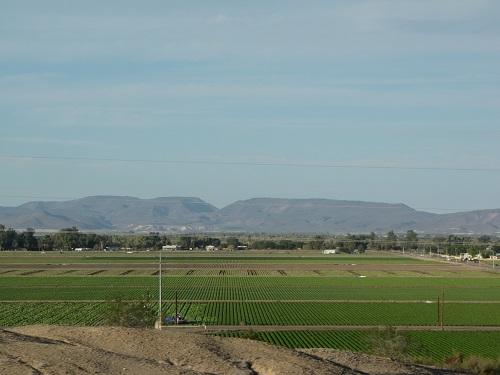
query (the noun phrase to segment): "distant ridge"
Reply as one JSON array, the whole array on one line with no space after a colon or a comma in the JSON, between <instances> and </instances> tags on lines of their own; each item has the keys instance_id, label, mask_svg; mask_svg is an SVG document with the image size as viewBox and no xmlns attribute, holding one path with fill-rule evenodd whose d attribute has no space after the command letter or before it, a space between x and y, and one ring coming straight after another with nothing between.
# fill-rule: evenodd
<instances>
[{"instance_id":1,"label":"distant ridge","mask_svg":"<svg viewBox=\"0 0 500 375\"><path fill-rule=\"evenodd\" d=\"M256 198L238 201L219 209L197 197L163 197L151 199L143 199L125 196L92 196L74 200L64 201L29 202L17 207L0 207L0 224L17 229L24 229L30 227L37 229L58 229L75 226L82 230L109 231L220 232L312 233L384 233L390 230L401 232L411 229L428 233L500 233L500 209L483 210L444 214L436 214L416 210L403 204L395 204L325 199L302 199Z\"/></svg>"}]
</instances>

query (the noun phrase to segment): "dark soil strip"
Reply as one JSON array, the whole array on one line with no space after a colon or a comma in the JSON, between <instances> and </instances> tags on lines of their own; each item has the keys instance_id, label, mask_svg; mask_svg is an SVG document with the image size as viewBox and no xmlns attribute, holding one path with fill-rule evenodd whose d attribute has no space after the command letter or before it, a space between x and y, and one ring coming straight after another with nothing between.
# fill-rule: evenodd
<instances>
[{"instance_id":1,"label":"dark soil strip","mask_svg":"<svg viewBox=\"0 0 500 375\"><path fill-rule=\"evenodd\" d=\"M226 275L226 271L224 270L220 270L219 273L219 275Z\"/></svg>"},{"instance_id":2,"label":"dark soil strip","mask_svg":"<svg viewBox=\"0 0 500 375\"><path fill-rule=\"evenodd\" d=\"M21 275L27 276L25 275L31 275L37 273L43 272L45 270L32 270L34 271L29 271L21 273Z\"/></svg>"},{"instance_id":3,"label":"dark soil strip","mask_svg":"<svg viewBox=\"0 0 500 375\"><path fill-rule=\"evenodd\" d=\"M361 276L362 275L357 272L350 270L348 272L357 277Z\"/></svg>"},{"instance_id":4,"label":"dark soil strip","mask_svg":"<svg viewBox=\"0 0 500 375\"><path fill-rule=\"evenodd\" d=\"M132 269L130 270L128 270L124 272L120 273L120 275L127 275L133 272L134 270Z\"/></svg>"},{"instance_id":5,"label":"dark soil strip","mask_svg":"<svg viewBox=\"0 0 500 375\"><path fill-rule=\"evenodd\" d=\"M4 271L0 272L0 274L6 274L18 271L16 270L6 270L8 271Z\"/></svg>"},{"instance_id":6,"label":"dark soil strip","mask_svg":"<svg viewBox=\"0 0 500 375\"><path fill-rule=\"evenodd\" d=\"M279 273L284 276L287 276L287 273L283 270L278 270Z\"/></svg>"},{"instance_id":7,"label":"dark soil strip","mask_svg":"<svg viewBox=\"0 0 500 375\"><path fill-rule=\"evenodd\" d=\"M96 275L104 272L107 270L99 270L97 271L95 271L88 274L90 275Z\"/></svg>"},{"instance_id":8,"label":"dark soil strip","mask_svg":"<svg viewBox=\"0 0 500 375\"><path fill-rule=\"evenodd\" d=\"M59 275L64 275L76 272L78 270L69 270L59 273Z\"/></svg>"},{"instance_id":9,"label":"dark soil strip","mask_svg":"<svg viewBox=\"0 0 500 375\"><path fill-rule=\"evenodd\" d=\"M155 276L159 275L159 271L156 271L151 274L151 275Z\"/></svg>"},{"instance_id":10,"label":"dark soil strip","mask_svg":"<svg viewBox=\"0 0 500 375\"><path fill-rule=\"evenodd\" d=\"M314 274L315 272L316 274L322 276L320 275L324 275L320 272L322 271L314 270L313 269Z\"/></svg>"},{"instance_id":11,"label":"dark soil strip","mask_svg":"<svg viewBox=\"0 0 500 375\"><path fill-rule=\"evenodd\" d=\"M5 329L0 329L0 334L7 336L10 339L15 339L15 341L30 342L45 344L49 344L56 345L61 344L66 345L77 346L69 342L60 340L41 337L28 335L12 331Z\"/></svg>"},{"instance_id":12,"label":"dark soil strip","mask_svg":"<svg viewBox=\"0 0 500 375\"><path fill-rule=\"evenodd\" d=\"M302 271L309 270L350 270L397 271L429 271L434 272L454 270L454 271L475 269L479 271L493 272L489 269L477 266L457 264L439 264L441 263L423 265L415 264L411 265L405 264L358 264L354 265L350 264L314 264L298 263L294 264L290 263L277 264L267 263L229 263L225 264L215 263L164 263L164 269L183 269L187 270L206 269L244 269L273 270L298 270ZM151 263L131 263L126 264L114 263L98 263L93 264L89 263L81 264L74 263L68 264L0 264L0 269L17 270L33 270L42 268L48 270L52 269L63 270L67 269L86 270L114 269L127 270L133 264L135 269L147 269L154 271L159 265ZM495 274L500 274L500 269Z\"/></svg>"},{"instance_id":13,"label":"dark soil strip","mask_svg":"<svg viewBox=\"0 0 500 375\"><path fill-rule=\"evenodd\" d=\"M431 275L430 273L423 271L418 270L414 270L413 272L423 275L427 276Z\"/></svg>"},{"instance_id":14,"label":"dark soil strip","mask_svg":"<svg viewBox=\"0 0 500 375\"><path fill-rule=\"evenodd\" d=\"M257 272L254 270L247 270L247 275L253 276L257 276Z\"/></svg>"},{"instance_id":15,"label":"dark soil strip","mask_svg":"<svg viewBox=\"0 0 500 375\"><path fill-rule=\"evenodd\" d=\"M44 375L44 374L32 365L25 361L21 358L16 356L13 356L8 354L7 357L8 358L13 361L29 369L31 373L31 374L36 375Z\"/></svg>"},{"instance_id":16,"label":"dark soil strip","mask_svg":"<svg viewBox=\"0 0 500 375\"><path fill-rule=\"evenodd\" d=\"M190 270L186 272L186 275L192 275L194 272L194 270Z\"/></svg>"}]
</instances>

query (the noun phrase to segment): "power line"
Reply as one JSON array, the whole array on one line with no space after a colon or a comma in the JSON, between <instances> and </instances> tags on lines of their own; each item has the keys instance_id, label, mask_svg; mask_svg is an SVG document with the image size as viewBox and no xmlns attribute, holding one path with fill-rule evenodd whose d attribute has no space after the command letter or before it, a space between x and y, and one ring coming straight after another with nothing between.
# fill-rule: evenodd
<instances>
[{"instance_id":1,"label":"power line","mask_svg":"<svg viewBox=\"0 0 500 375\"><path fill-rule=\"evenodd\" d=\"M261 162L255 161L228 161L204 160L200 159L196 160L166 159L140 159L118 158L91 157L77 156L56 156L34 155L0 155L0 159L13 160L44 160L67 161L87 161L108 162L131 163L167 164L190 165L209 165L232 166L259 166L282 167L313 168L328 168L351 169L376 169L399 170L422 171L444 171L467 172L500 172L500 168L490 167L445 167L423 166L406 166L386 164L362 164L339 162L311 163L287 162L279 162L265 161Z\"/></svg>"},{"instance_id":2,"label":"power line","mask_svg":"<svg viewBox=\"0 0 500 375\"><path fill-rule=\"evenodd\" d=\"M260 166L283 167L316 168L365 169L413 170L416 171L447 171L470 172L500 172L500 168L489 168L475 167L471 168L459 167L441 167L419 166L376 165L351 164L341 163L311 163L277 162L227 161L199 160L152 159L134 159L70 156L23 155L0 155L0 159L9 160L34 160L81 161L89 161L129 163L175 164L184 165L211 165L234 166ZM42 196L20 195L0 195L1 197L19 199L45 199L66 200L78 199L77 197L59 196ZM438 207L416 207L415 210L421 210L444 211L454 212L484 210L484 208L460 208ZM377 206L363 205L338 205L334 208L363 208L386 209L396 209L401 207L394 205L381 207Z\"/></svg>"}]
</instances>

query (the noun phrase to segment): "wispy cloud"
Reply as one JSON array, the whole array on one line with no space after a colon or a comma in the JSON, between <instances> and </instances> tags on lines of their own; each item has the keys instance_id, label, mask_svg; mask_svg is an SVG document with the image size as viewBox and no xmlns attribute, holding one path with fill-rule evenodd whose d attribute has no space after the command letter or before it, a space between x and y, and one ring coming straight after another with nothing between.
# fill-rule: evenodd
<instances>
[{"instance_id":1,"label":"wispy cloud","mask_svg":"<svg viewBox=\"0 0 500 375\"><path fill-rule=\"evenodd\" d=\"M94 147L102 145L98 142L85 140L75 139L63 139L51 138L29 137L0 137L0 143L7 143L26 144L49 145L75 146Z\"/></svg>"},{"instance_id":2,"label":"wispy cloud","mask_svg":"<svg viewBox=\"0 0 500 375\"><path fill-rule=\"evenodd\" d=\"M294 168L243 168L229 166L216 176L220 184L192 184L192 176L207 182L224 166L224 160L301 164L319 164L343 160L364 166L376 164L456 166L493 166L500 160L497 126L500 109L500 2L496 0L320 0L311 2L271 0L254 2L129 0L72 2L71 8L62 0L3 1L0 16L0 143L3 154L30 153L128 159L219 160L219 164L208 168L205 164L152 166L100 161L74 163L70 160L2 163L5 193L20 191L23 175L40 173L39 185L46 191L67 196L66 188L73 191L116 190L117 181L125 181L123 193L145 194L152 189L202 195L210 194L222 201L248 195L304 194L307 190L319 195L333 194L331 189L352 196L390 200L420 199L427 187L429 197L438 195L435 181L423 183L424 171L411 177L408 172L335 169L333 173L318 172L316 168L302 168L300 176ZM476 193L478 205L500 199L491 187L500 183L493 175L486 185L471 179L442 180L442 197L461 201ZM81 181L86 173L94 178ZM434 203L418 202L423 207Z\"/></svg>"},{"instance_id":3,"label":"wispy cloud","mask_svg":"<svg viewBox=\"0 0 500 375\"><path fill-rule=\"evenodd\" d=\"M320 2L313 7L305 7L296 2L285 6L280 2L270 2L265 13L258 4L239 8L222 2L210 2L211 6L195 9L165 3L141 9L126 3L119 10L86 2L71 8L39 8L35 2L30 12L28 7L3 7L2 29L9 31L0 35L0 60L15 59L38 61L66 61L116 59L155 61L169 59L218 59L222 56L247 60L300 58L305 60L342 58L369 54L383 56L397 50L401 53L483 52L500 51L496 13L500 6L497 1L479 0L405 1L370 0L346 2ZM216 9L223 4L228 10L222 13ZM433 32L433 38L428 38L427 32ZM27 36L37 34L36 40Z\"/></svg>"}]
</instances>

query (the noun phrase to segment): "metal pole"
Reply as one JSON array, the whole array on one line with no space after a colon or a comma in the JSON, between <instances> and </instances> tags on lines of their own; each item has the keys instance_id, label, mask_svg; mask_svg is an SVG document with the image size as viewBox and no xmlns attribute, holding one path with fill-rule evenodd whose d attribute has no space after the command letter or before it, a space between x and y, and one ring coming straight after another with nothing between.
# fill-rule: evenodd
<instances>
[{"instance_id":1,"label":"metal pole","mask_svg":"<svg viewBox=\"0 0 500 375\"><path fill-rule=\"evenodd\" d=\"M176 290L175 295L175 323L178 324L178 293Z\"/></svg>"},{"instance_id":2,"label":"metal pole","mask_svg":"<svg viewBox=\"0 0 500 375\"><path fill-rule=\"evenodd\" d=\"M438 294L437 301L437 326L440 326L441 317L440 308L440 298Z\"/></svg>"},{"instance_id":3,"label":"metal pole","mask_svg":"<svg viewBox=\"0 0 500 375\"><path fill-rule=\"evenodd\" d=\"M159 301L158 314L159 324L159 328L161 331L162 319L162 251L160 248L159 259Z\"/></svg>"},{"instance_id":4,"label":"metal pole","mask_svg":"<svg viewBox=\"0 0 500 375\"><path fill-rule=\"evenodd\" d=\"M441 330L444 330L444 289L442 290L441 307Z\"/></svg>"}]
</instances>

